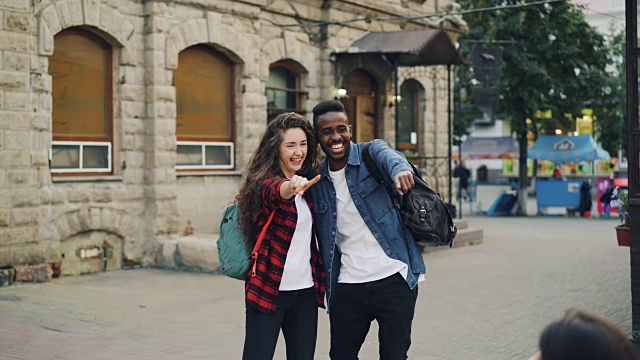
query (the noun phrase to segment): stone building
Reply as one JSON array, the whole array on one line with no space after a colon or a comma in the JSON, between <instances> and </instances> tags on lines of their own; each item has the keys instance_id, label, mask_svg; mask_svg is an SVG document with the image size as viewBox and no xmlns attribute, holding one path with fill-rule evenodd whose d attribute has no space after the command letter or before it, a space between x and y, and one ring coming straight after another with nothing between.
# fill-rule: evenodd
<instances>
[{"instance_id":1,"label":"stone building","mask_svg":"<svg viewBox=\"0 0 640 360\"><path fill-rule=\"evenodd\" d=\"M445 31L453 45L467 29L460 17L446 13L448 2L416 0L318 0L1 0L0 5L0 267L61 262L63 275L119 268L125 263L153 263L156 249L164 241L181 235L189 222L197 233L215 233L223 208L232 201L239 186L244 168L270 118L286 109L306 113L321 100L338 97L348 104L357 142L379 137L395 144L394 108L403 110L399 148L425 156L440 157L447 156L447 66L399 68L400 106L394 103L393 70L381 57L338 57L334 55L368 32L403 31L429 28ZM446 196L447 164L442 162L427 172Z\"/></svg>"}]
</instances>

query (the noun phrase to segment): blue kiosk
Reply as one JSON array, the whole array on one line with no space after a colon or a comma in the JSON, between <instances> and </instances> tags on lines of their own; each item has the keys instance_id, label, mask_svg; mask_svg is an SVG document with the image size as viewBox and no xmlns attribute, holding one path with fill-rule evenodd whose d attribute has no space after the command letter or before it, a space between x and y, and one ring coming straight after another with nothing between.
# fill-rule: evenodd
<instances>
[{"instance_id":1,"label":"blue kiosk","mask_svg":"<svg viewBox=\"0 0 640 360\"><path fill-rule=\"evenodd\" d=\"M609 159L610 155L595 142L591 135L564 136L544 135L540 135L534 144L528 151L528 157L538 160L548 160L557 163L588 162L603 159ZM537 180L536 197L539 214L542 208L553 207L578 208L580 205L580 188L585 180L569 180L559 179L557 180Z\"/></svg>"}]
</instances>

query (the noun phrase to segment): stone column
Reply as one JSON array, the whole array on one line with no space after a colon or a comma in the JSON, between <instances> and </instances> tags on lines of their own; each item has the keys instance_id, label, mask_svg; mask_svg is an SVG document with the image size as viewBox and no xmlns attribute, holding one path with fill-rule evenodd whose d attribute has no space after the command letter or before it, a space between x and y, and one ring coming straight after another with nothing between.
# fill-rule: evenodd
<instances>
[{"instance_id":1,"label":"stone column","mask_svg":"<svg viewBox=\"0 0 640 360\"><path fill-rule=\"evenodd\" d=\"M146 120L144 184L145 204L145 252L154 252L158 244L169 235L178 233L178 224L176 194L176 173L175 169L176 157L176 116L175 89L172 84L172 71L168 70L165 63L166 34L158 26L160 19L156 17L156 7L162 5L155 2L148 2L144 4L145 21L145 47L144 51L145 65Z\"/></svg>"},{"instance_id":2,"label":"stone column","mask_svg":"<svg viewBox=\"0 0 640 360\"><path fill-rule=\"evenodd\" d=\"M51 98L49 94L51 83L50 77L46 74L46 62L31 54L35 52L36 37L37 31L28 0L17 0L3 3L0 7L0 18L4 19L0 27L0 96L0 266L43 261L44 257L40 248L40 208L40 199L38 175L46 169L48 141L46 135L49 125L48 118L42 114L51 113Z\"/></svg>"}]
</instances>

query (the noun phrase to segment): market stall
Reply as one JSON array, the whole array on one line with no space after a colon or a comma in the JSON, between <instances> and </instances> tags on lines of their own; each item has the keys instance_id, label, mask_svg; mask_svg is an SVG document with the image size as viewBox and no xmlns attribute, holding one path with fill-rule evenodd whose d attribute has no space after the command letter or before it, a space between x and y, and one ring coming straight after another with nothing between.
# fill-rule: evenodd
<instances>
[{"instance_id":1,"label":"market stall","mask_svg":"<svg viewBox=\"0 0 640 360\"><path fill-rule=\"evenodd\" d=\"M609 159L610 155L596 143L592 136L588 135L566 136L540 135L534 144L528 150L528 157L537 160L548 160L557 163L568 163L591 162L596 160ZM581 199L581 189L588 189L588 186L582 187L584 180L566 180L562 178L544 180L538 180L536 187L536 199L539 214L544 214L546 207L564 207L570 209L580 209Z\"/></svg>"},{"instance_id":2,"label":"market stall","mask_svg":"<svg viewBox=\"0 0 640 360\"><path fill-rule=\"evenodd\" d=\"M518 157L518 143L512 136L499 136L497 137L469 137L461 144L460 151L460 158L464 160L471 160L477 166L470 166L471 169L484 165L490 165L491 162L498 161L497 167L501 167L500 161L506 159L512 159ZM504 207L512 202L500 200L505 196L513 196L511 192L513 185L506 182L491 181L485 178L478 177L472 183L471 190L474 194L475 206L475 213L486 213L490 215L503 215L511 211Z\"/></svg>"},{"instance_id":3,"label":"market stall","mask_svg":"<svg viewBox=\"0 0 640 360\"><path fill-rule=\"evenodd\" d=\"M503 136L499 137L469 137L462 143L460 153L461 158L472 159L504 159L517 157L518 153L518 145L516 140L510 136Z\"/></svg>"}]
</instances>

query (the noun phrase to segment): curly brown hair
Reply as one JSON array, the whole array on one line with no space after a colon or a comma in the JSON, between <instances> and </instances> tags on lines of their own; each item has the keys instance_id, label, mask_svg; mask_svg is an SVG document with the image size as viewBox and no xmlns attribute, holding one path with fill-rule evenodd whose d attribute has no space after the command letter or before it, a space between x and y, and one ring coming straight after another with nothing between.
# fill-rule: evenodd
<instances>
[{"instance_id":1,"label":"curly brown hair","mask_svg":"<svg viewBox=\"0 0 640 360\"><path fill-rule=\"evenodd\" d=\"M285 176L281 169L279 159L279 147L283 139L284 131L291 128L299 128L303 130L307 138L307 155L298 174L306 176L317 169L320 157L313 129L308 119L301 115L292 112L288 112L279 115L269 123L266 130L261 139L258 147L252 156L246 169L243 182L235 201L239 204L239 223L249 245L255 243L255 227L262 204L261 190L265 179L272 178L283 179Z\"/></svg>"}]
</instances>

